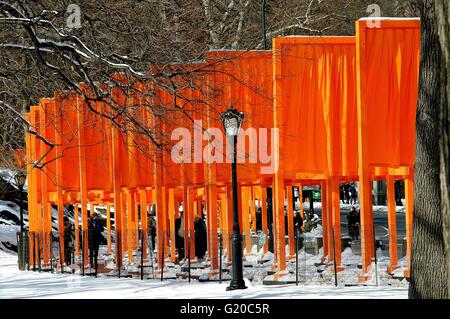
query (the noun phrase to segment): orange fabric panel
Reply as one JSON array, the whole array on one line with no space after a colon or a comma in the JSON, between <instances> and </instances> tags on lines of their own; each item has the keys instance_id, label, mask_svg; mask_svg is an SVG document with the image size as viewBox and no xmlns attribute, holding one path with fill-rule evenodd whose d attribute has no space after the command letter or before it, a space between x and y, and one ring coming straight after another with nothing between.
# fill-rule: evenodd
<instances>
[{"instance_id":1,"label":"orange fabric panel","mask_svg":"<svg viewBox=\"0 0 450 319\"><path fill-rule=\"evenodd\" d=\"M261 177L261 166L267 166L262 164L258 152L262 147L266 148L266 153L270 154L271 150L271 132L270 130L273 126L273 100L272 85L273 81L272 76L272 57L271 53L263 52L258 54L252 55L240 61L241 66L241 78L243 82L235 81L241 88L242 92L242 96L237 96L243 103L243 109L245 116L243 126L243 130L251 128L256 130L256 143L258 147L254 149L250 149L250 138L246 136L245 141L246 159L245 164L240 165L242 178L251 182ZM267 142L267 146L259 139L266 136ZM267 132L259 131L260 128L267 128ZM253 163L256 158L257 163Z\"/></svg>"},{"instance_id":2,"label":"orange fabric panel","mask_svg":"<svg viewBox=\"0 0 450 319\"><path fill-rule=\"evenodd\" d=\"M74 191L78 192L80 188L79 162L78 147L79 142L78 133L78 129L76 101L76 97L73 93L67 96L61 95L55 95L57 110L60 114L59 118L62 119L61 124L61 153L57 156L61 156L62 166L62 172L61 185L64 191Z\"/></svg>"},{"instance_id":3,"label":"orange fabric panel","mask_svg":"<svg viewBox=\"0 0 450 319\"><path fill-rule=\"evenodd\" d=\"M124 127L124 130L120 129L115 130L114 133L113 143L118 143L118 163L120 167L119 175L120 181L120 187L130 187L129 166L129 152L130 150L128 141L127 132ZM112 90L112 97L113 103L117 105L118 108L125 107L127 102L126 94L118 87L114 87ZM123 124L123 118L119 117L117 120L118 122Z\"/></svg>"},{"instance_id":4,"label":"orange fabric panel","mask_svg":"<svg viewBox=\"0 0 450 319\"><path fill-rule=\"evenodd\" d=\"M29 255L30 265L33 264L35 259L34 254L34 238L32 234L35 230L34 219L36 214L35 209L35 199L34 190L35 192L32 170L33 155L31 149L31 134L27 131L25 131L25 143L26 147L25 162L23 165L25 165L27 178L28 188L29 188L27 205L29 214L29 249L28 247ZM30 123L31 123L31 113L24 113L24 119Z\"/></svg>"},{"instance_id":5,"label":"orange fabric panel","mask_svg":"<svg viewBox=\"0 0 450 319\"><path fill-rule=\"evenodd\" d=\"M178 141L171 141L171 133L179 127L184 127L182 123L185 116L177 107L179 106L183 107L189 102L185 100L186 96L185 97L186 92L180 93L180 96L171 93L166 91L160 90L160 105L165 111L163 116L161 130L162 142L164 150L163 154L164 174L163 182L165 186L171 186L169 187L179 186L181 182L180 164L172 160L171 152L173 145ZM192 180L192 175L190 175L188 180ZM192 174L190 172L186 174Z\"/></svg>"},{"instance_id":6,"label":"orange fabric panel","mask_svg":"<svg viewBox=\"0 0 450 319\"><path fill-rule=\"evenodd\" d=\"M46 139L48 141L54 145L56 144L56 138L55 131L57 127L55 121L55 103L54 99L41 99L40 106L41 104L41 111L40 132ZM46 178L47 180L46 184L48 192L55 192L56 190L57 179L56 162L55 160L57 155L55 147L51 147L42 142L41 143L42 148L41 152L41 156L48 152L47 154L41 163L44 165L43 171L46 173L42 175L42 178Z\"/></svg>"},{"instance_id":7,"label":"orange fabric panel","mask_svg":"<svg viewBox=\"0 0 450 319\"><path fill-rule=\"evenodd\" d=\"M146 133L151 127L151 112L148 107L150 104L150 99L147 95L150 89L149 85L142 83L136 83L134 88L137 92L132 91L124 93L120 92L121 99L119 99L119 104L128 106L128 112L133 116L134 122L130 123L126 134L122 135L123 141L127 145L123 149L128 155L127 161L128 165L127 179L123 181L123 185L127 187L145 187L151 185L153 181L152 155L153 145ZM121 156L126 156L123 152Z\"/></svg>"},{"instance_id":8,"label":"orange fabric panel","mask_svg":"<svg viewBox=\"0 0 450 319\"><path fill-rule=\"evenodd\" d=\"M326 145L325 126L321 115L323 111L320 96L314 86L317 82L318 71L316 65L317 54L322 52L310 45L286 47L282 44L281 51L275 54L281 54L281 74L276 74L275 77L280 77L281 89L277 94L281 102L281 107L276 107L282 119L280 128L283 141L283 153L279 155L284 158L286 177L300 170L315 173L323 173L326 166ZM300 47L302 52L298 52Z\"/></svg>"},{"instance_id":9,"label":"orange fabric panel","mask_svg":"<svg viewBox=\"0 0 450 319\"><path fill-rule=\"evenodd\" d=\"M199 186L204 183L204 166L201 162L203 145L204 144L202 131L205 127L206 109L205 104L207 103L205 94L207 86L205 74L205 69L203 64L189 64L187 65L169 65L161 68L160 72L165 72L167 68L172 72L179 73L169 80L162 79L154 89L154 107L161 121L162 125L155 133L160 136L164 151L164 185L172 187L182 185L195 185ZM189 161L184 163L174 161L171 157L171 152L176 144L180 144L181 138L177 139L174 134L174 141L171 135L177 129L186 129L192 137L189 139L185 137L183 146L191 150L191 157ZM195 124L198 129L194 130L194 121L203 120L202 126ZM200 157L197 163L194 159L194 153Z\"/></svg>"},{"instance_id":10,"label":"orange fabric panel","mask_svg":"<svg viewBox=\"0 0 450 319\"><path fill-rule=\"evenodd\" d=\"M211 72L208 76L208 100L212 108L209 112L209 127L215 127L223 131L223 126L220 117L220 113L224 112L227 107L231 106L231 86L228 77L230 65L228 63L220 62L222 58L219 52L215 52L215 57L208 55L210 59L209 63L213 64L217 62L217 65L211 65ZM230 164L225 162L230 160L226 157L228 141L225 139L223 142L223 147L221 156L222 156L224 163L216 163L216 181L224 182L231 181L231 173Z\"/></svg>"},{"instance_id":11,"label":"orange fabric panel","mask_svg":"<svg viewBox=\"0 0 450 319\"><path fill-rule=\"evenodd\" d=\"M254 181L260 178L261 166L260 159L258 155L260 128L267 128L268 144L267 148L270 155L270 130L273 126L272 104L273 100L272 85L272 57L271 52L265 51L215 51L208 54L207 59L214 67L209 77L211 103L217 113L215 121L212 121L211 126L224 130L219 115L231 106L244 113L244 120L239 139L245 146L245 158L238 158L238 162L244 160L244 163L238 163L238 176L241 181ZM229 182L231 178L230 163L217 164L218 171L217 180L223 182ZM255 129L255 135L257 148L251 150L249 146L251 141L249 135L242 134L250 128ZM224 140L224 153L228 142Z\"/></svg>"},{"instance_id":12,"label":"orange fabric panel","mask_svg":"<svg viewBox=\"0 0 450 319\"><path fill-rule=\"evenodd\" d=\"M402 165L407 166L413 166L415 154L415 121L418 92L418 78L420 47L420 19L408 19L406 20L380 20L380 28L369 28L365 20L356 21L358 33L358 45L360 49L360 54L364 56L366 62L357 66L359 72L364 85L361 89L361 107L367 115L367 160L370 165L397 167Z\"/></svg>"},{"instance_id":13,"label":"orange fabric panel","mask_svg":"<svg viewBox=\"0 0 450 319\"><path fill-rule=\"evenodd\" d=\"M327 83L322 89L323 95L330 94L324 101L324 118L327 130L327 135L328 142L327 146L328 160L329 165L328 174L334 176L351 176L357 174L358 156L357 131L356 127L357 119L356 86L355 46L352 37L351 44L333 45L332 50L327 56L325 71Z\"/></svg>"},{"instance_id":14,"label":"orange fabric panel","mask_svg":"<svg viewBox=\"0 0 450 319\"><path fill-rule=\"evenodd\" d=\"M108 136L106 132L106 123L104 118L92 112L86 107L84 107L84 122L80 129L84 130L84 151L86 164L86 186L87 190L97 190L112 191L112 182L111 173L109 169L109 161ZM102 112L98 103L95 103L92 107ZM79 103L85 103L87 102L81 101Z\"/></svg>"},{"instance_id":15,"label":"orange fabric panel","mask_svg":"<svg viewBox=\"0 0 450 319\"><path fill-rule=\"evenodd\" d=\"M356 93L355 88L355 37L289 37L273 39L277 50L273 53L277 57L276 63L280 64L277 69L278 73L274 75L278 86L277 96L278 102L276 109L281 117L280 132L283 147L281 156L285 159L286 178L294 178L296 173L316 174L318 179L325 174L339 175L356 173L357 169Z\"/></svg>"},{"instance_id":16,"label":"orange fabric panel","mask_svg":"<svg viewBox=\"0 0 450 319\"><path fill-rule=\"evenodd\" d=\"M126 144L126 153L128 165L127 179L124 185L126 187L135 187L138 182L138 174L137 174L139 163L139 154L142 154L139 149L140 147L139 134L136 133L135 123L128 123L127 130L124 135L124 141ZM135 103L133 93L129 92L124 92L125 98L125 106L127 109L127 113L139 122L137 111L134 108Z\"/></svg>"},{"instance_id":17,"label":"orange fabric panel","mask_svg":"<svg viewBox=\"0 0 450 319\"><path fill-rule=\"evenodd\" d=\"M41 202L41 198L40 193L42 192L41 181L41 177L42 173L40 169L33 167L32 172L35 185L35 196L36 204ZM32 127L35 131L40 133L40 108L37 106L30 106L30 122ZM40 158L41 154L41 145L40 141L36 135L31 134L31 143L32 161L35 162ZM36 210L37 214L40 213Z\"/></svg>"}]
</instances>

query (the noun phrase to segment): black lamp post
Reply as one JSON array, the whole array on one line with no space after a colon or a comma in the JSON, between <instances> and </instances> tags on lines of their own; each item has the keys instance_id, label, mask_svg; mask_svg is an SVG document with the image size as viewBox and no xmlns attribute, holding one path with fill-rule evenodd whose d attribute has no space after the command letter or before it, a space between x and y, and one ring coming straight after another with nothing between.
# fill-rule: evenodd
<instances>
[{"instance_id":1,"label":"black lamp post","mask_svg":"<svg viewBox=\"0 0 450 319\"><path fill-rule=\"evenodd\" d=\"M266 19L265 12L266 4L266 0L261 0L261 15L262 19L263 37L263 46L264 50L267 50L267 45L266 28Z\"/></svg>"},{"instance_id":2,"label":"black lamp post","mask_svg":"<svg viewBox=\"0 0 450 319\"><path fill-rule=\"evenodd\" d=\"M232 255L232 279L229 286L227 287L227 291L239 289L246 289L243 277L242 248L242 235L240 234L240 230L238 214L238 204L237 181L237 172L236 168L237 156L236 147L238 134L244 117L243 113L238 111L232 106L225 112L221 116L223 125L227 136L232 148L232 193L233 215Z\"/></svg>"},{"instance_id":3,"label":"black lamp post","mask_svg":"<svg viewBox=\"0 0 450 319\"><path fill-rule=\"evenodd\" d=\"M22 194L23 192L23 188L26 181L26 176L23 172L19 171L15 176L15 182L19 190L19 199L20 219L20 231L22 232L24 231L23 212L22 206L23 202Z\"/></svg>"}]
</instances>

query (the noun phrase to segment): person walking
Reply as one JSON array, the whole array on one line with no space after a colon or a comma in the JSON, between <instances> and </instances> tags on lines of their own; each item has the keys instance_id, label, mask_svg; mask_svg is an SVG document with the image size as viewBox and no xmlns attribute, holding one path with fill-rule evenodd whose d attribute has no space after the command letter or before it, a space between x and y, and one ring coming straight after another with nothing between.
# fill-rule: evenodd
<instances>
[{"instance_id":1,"label":"person walking","mask_svg":"<svg viewBox=\"0 0 450 319\"><path fill-rule=\"evenodd\" d=\"M345 190L344 185L341 185L339 188L339 190L340 202L341 200L344 205L345 203Z\"/></svg>"},{"instance_id":2,"label":"person walking","mask_svg":"<svg viewBox=\"0 0 450 319\"><path fill-rule=\"evenodd\" d=\"M255 215L256 221L256 231L262 231L262 210L259 206L256 210L256 217Z\"/></svg>"},{"instance_id":3,"label":"person walking","mask_svg":"<svg viewBox=\"0 0 450 319\"><path fill-rule=\"evenodd\" d=\"M203 219L198 216L196 216L194 222L195 244L195 253L196 257L200 260L204 258L207 248L207 236L206 225Z\"/></svg>"},{"instance_id":4,"label":"person walking","mask_svg":"<svg viewBox=\"0 0 450 319\"><path fill-rule=\"evenodd\" d=\"M294 230L297 238L298 244L298 248L299 250L303 248L303 238L304 237L300 236L303 232L303 219L299 211L297 211L295 212L294 221Z\"/></svg>"},{"instance_id":5,"label":"person walking","mask_svg":"<svg viewBox=\"0 0 450 319\"><path fill-rule=\"evenodd\" d=\"M350 204L350 199L349 190L350 186L349 184L345 184L343 185L344 195L344 204Z\"/></svg>"},{"instance_id":6,"label":"person walking","mask_svg":"<svg viewBox=\"0 0 450 319\"><path fill-rule=\"evenodd\" d=\"M149 229L150 233L151 245L152 253L155 249L156 239L156 220L154 215L151 215L149 219Z\"/></svg>"},{"instance_id":7,"label":"person walking","mask_svg":"<svg viewBox=\"0 0 450 319\"><path fill-rule=\"evenodd\" d=\"M350 200L350 204L356 204L357 202L357 192L355 187L352 183L352 186L351 184L349 188Z\"/></svg>"},{"instance_id":8,"label":"person walking","mask_svg":"<svg viewBox=\"0 0 450 319\"><path fill-rule=\"evenodd\" d=\"M66 265L68 265L72 264L72 260L73 248L74 234L72 225L69 219L66 215L64 218L64 260Z\"/></svg>"},{"instance_id":9,"label":"person walking","mask_svg":"<svg viewBox=\"0 0 450 319\"><path fill-rule=\"evenodd\" d=\"M180 207L179 213L180 215L175 221L175 245L178 255L178 261L180 261L185 258L184 247L184 217L182 208Z\"/></svg>"},{"instance_id":10,"label":"person walking","mask_svg":"<svg viewBox=\"0 0 450 319\"><path fill-rule=\"evenodd\" d=\"M295 212L294 221L294 227L295 231L300 231L298 232L303 233L303 219L299 211L297 211Z\"/></svg>"},{"instance_id":11,"label":"person walking","mask_svg":"<svg viewBox=\"0 0 450 319\"><path fill-rule=\"evenodd\" d=\"M359 238L359 215L356 211L356 210L355 206L352 206L350 211L347 217L348 223L348 233L352 240L358 240Z\"/></svg>"},{"instance_id":12,"label":"person walking","mask_svg":"<svg viewBox=\"0 0 450 319\"><path fill-rule=\"evenodd\" d=\"M98 219L98 216L96 212L92 212L89 220L88 233L89 255L91 268L94 268L95 272L95 276L97 276L98 264L98 253L100 244L103 242L103 238L102 234L103 230L103 226Z\"/></svg>"}]
</instances>

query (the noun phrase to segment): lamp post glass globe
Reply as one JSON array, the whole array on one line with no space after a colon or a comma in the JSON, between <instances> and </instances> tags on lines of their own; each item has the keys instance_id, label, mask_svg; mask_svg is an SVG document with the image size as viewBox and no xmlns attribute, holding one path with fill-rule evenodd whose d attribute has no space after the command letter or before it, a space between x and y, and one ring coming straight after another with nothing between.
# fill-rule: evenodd
<instances>
[{"instance_id":1,"label":"lamp post glass globe","mask_svg":"<svg viewBox=\"0 0 450 319\"><path fill-rule=\"evenodd\" d=\"M238 136L240 128L242 124L244 116L242 112L237 111L232 105L226 112L222 114L222 122L227 136L232 137Z\"/></svg>"},{"instance_id":2,"label":"lamp post glass globe","mask_svg":"<svg viewBox=\"0 0 450 319\"><path fill-rule=\"evenodd\" d=\"M226 131L227 136L236 136L238 131L238 126L237 119L235 118L227 118L229 119L225 119Z\"/></svg>"},{"instance_id":3,"label":"lamp post glass globe","mask_svg":"<svg viewBox=\"0 0 450 319\"><path fill-rule=\"evenodd\" d=\"M17 186L21 189L22 189L26 181L26 175L24 173L20 172L15 175L15 182Z\"/></svg>"}]
</instances>

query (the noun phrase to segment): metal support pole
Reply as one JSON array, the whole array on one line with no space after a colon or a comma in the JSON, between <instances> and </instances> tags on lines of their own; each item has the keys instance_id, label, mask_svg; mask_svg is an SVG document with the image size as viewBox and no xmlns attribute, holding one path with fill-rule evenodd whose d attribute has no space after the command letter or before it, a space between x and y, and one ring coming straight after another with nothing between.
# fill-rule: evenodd
<instances>
[{"instance_id":1,"label":"metal support pole","mask_svg":"<svg viewBox=\"0 0 450 319\"><path fill-rule=\"evenodd\" d=\"M72 265L76 264L75 263L75 242L73 238L72 239L72 248L71 255Z\"/></svg>"},{"instance_id":2,"label":"metal support pole","mask_svg":"<svg viewBox=\"0 0 450 319\"><path fill-rule=\"evenodd\" d=\"M162 246L161 257L162 255L161 260L162 258L161 263L161 270L160 268L161 274L161 281L163 281L163 277L164 261L164 246L165 242L164 233L163 231L162 238Z\"/></svg>"},{"instance_id":3,"label":"metal support pole","mask_svg":"<svg viewBox=\"0 0 450 319\"><path fill-rule=\"evenodd\" d=\"M41 266L41 252L40 241L40 237L38 236L38 262L39 271L40 273L42 269Z\"/></svg>"},{"instance_id":4,"label":"metal support pole","mask_svg":"<svg viewBox=\"0 0 450 319\"><path fill-rule=\"evenodd\" d=\"M298 287L298 245L299 247L298 242L299 235L298 228L295 232L295 244L296 260L296 284Z\"/></svg>"},{"instance_id":5,"label":"metal support pole","mask_svg":"<svg viewBox=\"0 0 450 319\"><path fill-rule=\"evenodd\" d=\"M374 241L374 256L375 268L376 286L378 286L378 275L377 258L377 242L375 232L375 223L373 223L373 227Z\"/></svg>"},{"instance_id":6,"label":"metal support pole","mask_svg":"<svg viewBox=\"0 0 450 319\"><path fill-rule=\"evenodd\" d=\"M24 233L22 233L23 241L25 241L25 237L27 239L26 242L28 242L28 245L22 245L23 247L22 256L24 256L28 255L27 262L27 267L26 267L29 272L30 268L30 236L28 231L26 231L24 235Z\"/></svg>"},{"instance_id":7,"label":"metal support pole","mask_svg":"<svg viewBox=\"0 0 450 319\"><path fill-rule=\"evenodd\" d=\"M191 249L190 230L188 232L188 263L188 281L190 284L191 280L191 261L190 257L191 253Z\"/></svg>"},{"instance_id":8,"label":"metal support pole","mask_svg":"<svg viewBox=\"0 0 450 319\"><path fill-rule=\"evenodd\" d=\"M266 29L266 19L265 14L266 0L261 0L261 15L262 19L263 37L263 44L264 50L267 50L267 46Z\"/></svg>"},{"instance_id":9,"label":"metal support pole","mask_svg":"<svg viewBox=\"0 0 450 319\"><path fill-rule=\"evenodd\" d=\"M144 234L143 230L140 230L141 238L141 280L143 280L143 276L144 262Z\"/></svg>"},{"instance_id":10,"label":"metal support pole","mask_svg":"<svg viewBox=\"0 0 450 319\"><path fill-rule=\"evenodd\" d=\"M267 213L268 233L267 237L268 243L268 251L274 253L274 249L273 230L273 214L272 195L272 191L271 187L266 189L267 195Z\"/></svg>"},{"instance_id":11,"label":"metal support pole","mask_svg":"<svg viewBox=\"0 0 450 319\"><path fill-rule=\"evenodd\" d=\"M53 243L53 234L51 231L49 235L50 239L50 243L49 247L50 253L50 270L52 274L53 272L53 251L52 247Z\"/></svg>"},{"instance_id":12,"label":"metal support pole","mask_svg":"<svg viewBox=\"0 0 450 319\"><path fill-rule=\"evenodd\" d=\"M333 256L334 274L335 284L336 288L338 285L337 276L337 272L336 255L336 249L335 240L334 231L334 227L332 227L332 231L333 245Z\"/></svg>"},{"instance_id":13,"label":"metal support pole","mask_svg":"<svg viewBox=\"0 0 450 319\"><path fill-rule=\"evenodd\" d=\"M95 278L97 278L98 268L98 248L93 248L97 250L94 256L95 272Z\"/></svg>"},{"instance_id":14,"label":"metal support pole","mask_svg":"<svg viewBox=\"0 0 450 319\"><path fill-rule=\"evenodd\" d=\"M119 230L120 231L116 233L116 248L117 260L118 274L118 278L122 277L121 276L121 264L122 260L121 241L121 231Z\"/></svg>"},{"instance_id":15,"label":"metal support pole","mask_svg":"<svg viewBox=\"0 0 450 319\"><path fill-rule=\"evenodd\" d=\"M26 234L27 235L23 237L28 239L28 244L25 248L25 245L22 246L24 246L23 255L27 254L28 255L27 262L27 269L29 272L30 268L30 258L29 253L30 249L29 238L29 231L27 231Z\"/></svg>"},{"instance_id":16,"label":"metal support pole","mask_svg":"<svg viewBox=\"0 0 450 319\"><path fill-rule=\"evenodd\" d=\"M150 247L149 247L151 263L152 271L152 278L155 279L154 265L153 254L153 246L151 238L150 239L148 242Z\"/></svg>"},{"instance_id":17,"label":"metal support pole","mask_svg":"<svg viewBox=\"0 0 450 319\"><path fill-rule=\"evenodd\" d=\"M60 237L58 244L59 253L60 261L61 272L62 274L64 273L63 260L65 257L65 253L63 256L63 252L61 250L61 239Z\"/></svg>"},{"instance_id":18,"label":"metal support pole","mask_svg":"<svg viewBox=\"0 0 450 319\"><path fill-rule=\"evenodd\" d=\"M36 258L37 259L36 249L37 245L37 234L35 233L33 233L33 271L36 271L37 262Z\"/></svg>"},{"instance_id":19,"label":"metal support pole","mask_svg":"<svg viewBox=\"0 0 450 319\"><path fill-rule=\"evenodd\" d=\"M18 253L18 266L19 270L23 270L23 264L22 260L24 259L23 254L24 249L23 248L23 243L21 243L21 237L19 234L21 233L17 232L19 233L16 233L16 237Z\"/></svg>"},{"instance_id":20,"label":"metal support pole","mask_svg":"<svg viewBox=\"0 0 450 319\"><path fill-rule=\"evenodd\" d=\"M243 243L242 248L242 252L244 252L247 248L247 233L245 232L243 232L241 236L242 236L242 241Z\"/></svg>"},{"instance_id":21,"label":"metal support pole","mask_svg":"<svg viewBox=\"0 0 450 319\"><path fill-rule=\"evenodd\" d=\"M237 158L236 146L237 142L237 136L233 136L232 139L233 156L232 167L232 181L233 217L233 235L232 242L233 246L232 271L232 279L229 287L228 285L227 290L244 289L248 288L245 285L243 278L243 272L242 249L242 236L240 233L238 210L237 170L236 162Z\"/></svg>"},{"instance_id":22,"label":"metal support pole","mask_svg":"<svg viewBox=\"0 0 450 319\"><path fill-rule=\"evenodd\" d=\"M23 190L23 186L21 185L19 185L19 203L20 221L20 228L21 234L24 230L24 226L23 213L22 203L23 205L23 196L22 194Z\"/></svg>"},{"instance_id":23,"label":"metal support pole","mask_svg":"<svg viewBox=\"0 0 450 319\"><path fill-rule=\"evenodd\" d=\"M223 244L222 237L222 233L219 233L219 282L222 283L222 254Z\"/></svg>"},{"instance_id":24,"label":"metal support pole","mask_svg":"<svg viewBox=\"0 0 450 319\"><path fill-rule=\"evenodd\" d=\"M81 263L82 275L83 276L85 275L84 268L85 259L84 246L84 231L82 231L81 242L82 259Z\"/></svg>"}]
</instances>

